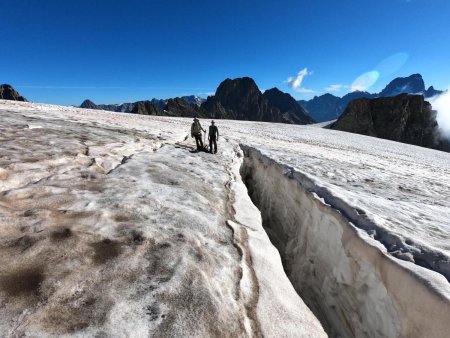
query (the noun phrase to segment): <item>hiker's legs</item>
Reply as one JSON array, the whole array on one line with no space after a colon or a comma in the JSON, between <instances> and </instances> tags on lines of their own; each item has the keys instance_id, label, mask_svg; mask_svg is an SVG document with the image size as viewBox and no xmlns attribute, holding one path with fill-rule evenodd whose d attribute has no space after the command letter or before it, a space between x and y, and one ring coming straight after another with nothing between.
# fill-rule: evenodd
<instances>
[{"instance_id":1,"label":"hiker's legs","mask_svg":"<svg viewBox=\"0 0 450 338\"><path fill-rule=\"evenodd\" d=\"M210 152L213 153L217 153L217 145L216 138L210 138Z\"/></svg>"},{"instance_id":2,"label":"hiker's legs","mask_svg":"<svg viewBox=\"0 0 450 338\"><path fill-rule=\"evenodd\" d=\"M201 149L200 148L200 145L201 139L198 135L194 135L196 143L197 150Z\"/></svg>"},{"instance_id":3,"label":"hiker's legs","mask_svg":"<svg viewBox=\"0 0 450 338\"><path fill-rule=\"evenodd\" d=\"M200 133L199 135L195 135L196 144L197 148L197 150L199 150L203 148L202 136Z\"/></svg>"}]
</instances>

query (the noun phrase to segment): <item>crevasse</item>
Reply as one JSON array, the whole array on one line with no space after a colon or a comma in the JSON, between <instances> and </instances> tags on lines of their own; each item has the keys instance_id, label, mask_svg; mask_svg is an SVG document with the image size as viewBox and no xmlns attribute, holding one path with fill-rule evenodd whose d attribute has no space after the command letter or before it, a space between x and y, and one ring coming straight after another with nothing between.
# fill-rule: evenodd
<instances>
[{"instance_id":1,"label":"crevasse","mask_svg":"<svg viewBox=\"0 0 450 338\"><path fill-rule=\"evenodd\" d=\"M446 337L450 310L450 300L447 293L436 285L426 281L426 275L436 273L411 263L400 260L391 255L381 241L369 236L366 230L355 226L346 215L345 205L323 194L307 177L294 169L276 162L252 147L240 145L245 155L241 170L241 174L253 202L261 211L264 226L271 240L280 252L286 273L300 296L321 321L331 337Z\"/></svg>"}]
</instances>

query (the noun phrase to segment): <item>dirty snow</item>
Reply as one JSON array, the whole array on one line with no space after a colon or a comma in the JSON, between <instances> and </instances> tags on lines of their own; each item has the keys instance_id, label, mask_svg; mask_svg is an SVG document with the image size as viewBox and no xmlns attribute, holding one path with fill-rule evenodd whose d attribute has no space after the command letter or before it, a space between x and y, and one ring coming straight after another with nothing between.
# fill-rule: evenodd
<instances>
[{"instance_id":1,"label":"dirty snow","mask_svg":"<svg viewBox=\"0 0 450 338\"><path fill-rule=\"evenodd\" d=\"M450 154L395 142L315 127L236 121L217 121L221 136L218 156L189 152L194 143L188 136L191 120L122 114L47 105L0 101L1 120L0 197L1 284L0 329L11 334L108 334L221 336L319 336L323 334L320 325L294 291L282 270L280 257L261 227L261 216L248 197L239 173L243 155L239 147L258 150L264 160L282 167L281 174L294 180L308 196L298 195L300 206L293 214L310 213L312 223L327 219L332 236L318 230L319 237L310 237L308 259L316 259L314 247L336 257L336 265L330 276L324 266L317 271L330 283L336 276L352 290L363 290L352 304L352 295L343 299L343 307L355 321L374 320L373 327L349 326L340 331L350 335L371 336L374 332L427 334L409 323L423 315L420 304L426 309L442 309L441 313L432 315L439 323L437 330L450 329L442 318L449 318L450 238ZM294 283L303 272L302 256L293 258ZM330 302L336 291L329 283L323 297ZM295 218L287 218L295 236L299 236ZM289 191L280 190L280 198L296 196ZM269 181L264 197L271 193L274 185ZM343 248L334 245L345 238L349 239ZM292 244L302 243L304 237L295 237ZM322 206L311 202L312 195Z\"/></svg>"},{"instance_id":2,"label":"dirty snow","mask_svg":"<svg viewBox=\"0 0 450 338\"><path fill-rule=\"evenodd\" d=\"M296 293L283 271L279 254L271 244L262 227L260 214L251 202L239 174L242 155L237 142L221 138L219 155L192 152L193 141L188 137L190 120L130 115L47 105L0 101L0 148L0 332L7 336L125 336L182 337L326 336L321 325Z\"/></svg>"}]
</instances>

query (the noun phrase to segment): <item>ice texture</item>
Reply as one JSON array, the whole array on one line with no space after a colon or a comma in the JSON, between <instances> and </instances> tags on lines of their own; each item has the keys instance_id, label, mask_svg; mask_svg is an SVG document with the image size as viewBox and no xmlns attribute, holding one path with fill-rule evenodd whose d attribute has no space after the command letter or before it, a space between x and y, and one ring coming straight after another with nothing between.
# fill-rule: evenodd
<instances>
[{"instance_id":1,"label":"ice texture","mask_svg":"<svg viewBox=\"0 0 450 338\"><path fill-rule=\"evenodd\" d=\"M0 330L8 335L46 336L51 335L220 336L325 336L322 326L303 301L317 314L331 336L368 337L446 337L450 327L450 153L312 126L217 120L220 135L218 155L191 152L195 143L189 137L191 119L122 114L40 104L0 101L1 124L0 193ZM205 128L209 121L201 120Z\"/></svg>"},{"instance_id":2,"label":"ice texture","mask_svg":"<svg viewBox=\"0 0 450 338\"><path fill-rule=\"evenodd\" d=\"M219 155L192 152L193 141L188 139L191 120L138 116L37 104L0 101L0 331L3 336L47 337L52 336L225 337L292 336L317 337L326 336L320 323L298 295L283 271L280 256L263 230L260 213L252 203L239 174L243 156L238 144L230 139L221 139Z\"/></svg>"}]
</instances>

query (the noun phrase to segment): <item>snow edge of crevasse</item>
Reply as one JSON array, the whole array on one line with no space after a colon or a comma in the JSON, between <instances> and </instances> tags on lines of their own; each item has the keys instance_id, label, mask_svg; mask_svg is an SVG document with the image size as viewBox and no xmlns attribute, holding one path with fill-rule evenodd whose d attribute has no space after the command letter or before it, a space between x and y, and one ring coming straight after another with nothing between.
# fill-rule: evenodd
<instances>
[{"instance_id":1,"label":"snow edge of crevasse","mask_svg":"<svg viewBox=\"0 0 450 338\"><path fill-rule=\"evenodd\" d=\"M241 291L245 300L246 307L256 307L252 309L247 309L247 314L255 310L258 330L253 330L250 334L271 337L327 337L321 324L297 293L283 270L282 262L279 253L270 240L262 225L261 213L251 200L246 187L240 175L240 170L243 163L243 153L237 144L234 148L233 160L229 168L231 179L228 186L233 193L233 220L228 220L228 225L233 231L235 238L241 243L247 244L244 250L244 260L243 275L241 279Z\"/></svg>"},{"instance_id":2,"label":"snow edge of crevasse","mask_svg":"<svg viewBox=\"0 0 450 338\"><path fill-rule=\"evenodd\" d=\"M449 329L448 316L450 312L450 290L448 282L442 275L420 266L397 258L391 254L377 236L371 237L367 231L368 219L361 223L348 216L353 208L327 190L318 186L313 179L289 166L281 164L251 146L240 144L245 156L241 174L253 201L261 210L264 225L271 239L280 251L288 277L304 300L321 320L331 336L413 336L444 337Z\"/></svg>"}]
</instances>

